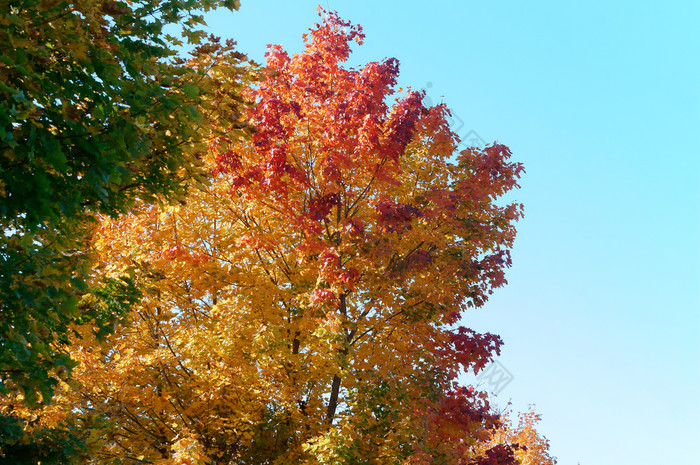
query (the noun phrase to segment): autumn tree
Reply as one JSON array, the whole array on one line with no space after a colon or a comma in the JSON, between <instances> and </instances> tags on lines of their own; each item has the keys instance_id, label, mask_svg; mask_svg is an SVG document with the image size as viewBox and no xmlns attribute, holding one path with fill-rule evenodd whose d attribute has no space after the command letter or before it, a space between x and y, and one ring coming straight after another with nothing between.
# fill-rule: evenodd
<instances>
[{"instance_id":1,"label":"autumn tree","mask_svg":"<svg viewBox=\"0 0 700 465\"><path fill-rule=\"evenodd\" d=\"M244 120L256 128L251 138L234 131L212 137L206 161L214 176L210 186L191 190L184 203L163 208L141 204L129 217L103 220L91 246L102 275L117 277L130 268L146 290L130 319L101 345L88 326L77 329L83 336L73 342L71 355L81 362L75 373L81 389L62 391L51 417L99 418L111 425L96 443L99 451L85 459L88 463L121 463L126 459L158 464L464 463L499 420L490 410L485 394L455 382L461 370L480 370L500 348L500 338L458 325L465 309L482 306L495 288L502 286L521 206L496 201L515 186L523 167L508 161L510 150L499 143L454 154L458 139L448 128L446 106L424 107L422 93L397 89L398 63L394 58L368 64L359 69L345 68L352 41L363 42L362 29L322 11L323 21L304 36L306 50L291 57L279 46L269 48L265 77L245 95L255 103Z\"/></svg>"}]
</instances>

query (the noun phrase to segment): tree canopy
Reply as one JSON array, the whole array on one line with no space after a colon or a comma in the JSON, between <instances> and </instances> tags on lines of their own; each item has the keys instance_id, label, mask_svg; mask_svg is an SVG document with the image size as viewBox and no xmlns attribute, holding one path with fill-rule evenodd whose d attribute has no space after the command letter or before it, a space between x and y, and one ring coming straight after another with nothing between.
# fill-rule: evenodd
<instances>
[{"instance_id":1,"label":"tree canopy","mask_svg":"<svg viewBox=\"0 0 700 465\"><path fill-rule=\"evenodd\" d=\"M395 58L348 68L352 43L363 44L363 30L329 11L304 36L305 50L292 56L279 46L270 46L265 69L257 70L231 43L203 35L197 9L238 5L234 2L203 0L72 2L12 2L0 15L0 137L0 311L0 463L208 465L241 464L553 464L546 440L533 429L540 417L529 411L516 429L493 410L485 393L459 383L460 372L481 370L501 350L501 338L463 326L465 310L483 306L494 290L503 285L522 205L502 199L516 187L523 168L500 143L456 152L460 140L450 129L446 105L426 106L423 93L397 88L399 68ZM189 62L175 56L173 48L180 40L163 33L164 25L182 24L184 38L196 45Z\"/></svg>"},{"instance_id":2,"label":"tree canopy","mask_svg":"<svg viewBox=\"0 0 700 465\"><path fill-rule=\"evenodd\" d=\"M108 426L95 443L87 463L120 463L128 459L153 463L290 463L470 463L498 420L484 394L455 382L461 370L480 370L500 348L500 338L458 326L464 309L482 306L493 289L503 285L521 205L498 203L498 198L515 187L523 167L509 161L509 148L498 144L454 154L458 139L448 128L446 106L424 107L421 93L396 89L398 62L392 58L356 69L344 67L352 41L362 43L363 31L330 12L305 36L306 50L290 57L281 47L271 47L263 79L243 94L254 103L243 119L255 129L252 136L222 128L212 131L204 165L213 173L210 185L191 189L183 202L163 208L143 203L123 218L104 218L91 243L98 275L115 279L131 268L145 293L128 315L131 323L120 327L101 344L87 326L71 344L71 356L82 363L74 370L78 389L65 389L46 417L56 422L79 418L87 424L98 418Z\"/></svg>"}]
</instances>

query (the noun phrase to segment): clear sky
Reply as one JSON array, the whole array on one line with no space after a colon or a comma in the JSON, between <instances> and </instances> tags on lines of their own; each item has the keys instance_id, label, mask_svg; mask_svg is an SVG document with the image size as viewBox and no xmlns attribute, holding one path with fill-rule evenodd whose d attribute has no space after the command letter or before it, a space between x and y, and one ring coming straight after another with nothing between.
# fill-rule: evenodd
<instances>
[{"instance_id":1,"label":"clear sky","mask_svg":"<svg viewBox=\"0 0 700 465\"><path fill-rule=\"evenodd\" d=\"M365 28L366 42L352 57L353 65L395 56L401 63L400 85L426 89L431 100L446 102L455 114L455 128L461 136L473 130L487 143L496 140L509 146L527 170L516 198L525 204L525 217L519 225L508 286L498 291L483 309L466 314L465 325L502 335L506 345L498 362L514 376L495 398L501 406L511 400L516 411L533 403L544 418L539 430L551 440L551 450L562 465L697 464L700 439L700 2L694 1L442 1L322 0L321 4ZM218 11L205 17L214 34L238 40L240 50L261 62L267 43L282 44L290 53L302 50L301 35L318 20L315 1L243 0L239 13Z\"/></svg>"}]
</instances>

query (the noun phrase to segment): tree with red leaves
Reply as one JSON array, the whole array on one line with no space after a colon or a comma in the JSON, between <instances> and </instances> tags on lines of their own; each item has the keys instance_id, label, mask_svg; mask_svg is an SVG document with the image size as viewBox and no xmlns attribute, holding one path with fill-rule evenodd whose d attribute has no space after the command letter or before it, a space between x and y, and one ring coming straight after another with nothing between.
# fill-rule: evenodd
<instances>
[{"instance_id":1,"label":"tree with red leaves","mask_svg":"<svg viewBox=\"0 0 700 465\"><path fill-rule=\"evenodd\" d=\"M186 204L159 211L151 207L124 219L105 220L93 245L107 272L137 263L150 290L133 314L134 324L111 337L112 352L96 350L83 340L73 346L83 364L77 375L87 393L70 405L75 413L86 400L114 425L104 457L134 456L157 462L191 450L202 463L373 463L469 463L498 421L484 394L456 383L460 371L480 371L500 349L501 338L457 326L467 308L482 306L495 288L503 285L521 205L497 203L498 198L516 186L522 165L508 161L511 151L500 143L455 154L458 138L448 127L446 106L424 107L422 93L397 89L398 63L393 58L356 69L345 67L352 41L362 44L363 29L322 10L323 20L304 36L306 50L291 56L278 46L269 47L265 76L245 96L255 104L245 121L257 129L250 139L233 132L212 139L209 161L214 176L208 190L193 190Z\"/></svg>"}]
</instances>

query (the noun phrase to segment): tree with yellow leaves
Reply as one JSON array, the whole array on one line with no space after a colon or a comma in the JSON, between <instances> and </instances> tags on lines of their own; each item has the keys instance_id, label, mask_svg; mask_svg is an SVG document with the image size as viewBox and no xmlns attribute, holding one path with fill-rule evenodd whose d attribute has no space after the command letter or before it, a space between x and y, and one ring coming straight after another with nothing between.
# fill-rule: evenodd
<instances>
[{"instance_id":1,"label":"tree with yellow leaves","mask_svg":"<svg viewBox=\"0 0 700 465\"><path fill-rule=\"evenodd\" d=\"M460 370L480 370L500 348L500 337L457 326L464 309L482 306L493 289L503 285L521 205L500 205L496 199L516 186L522 167L508 161L510 149L498 144L454 154L458 139L448 128L446 106L424 107L420 92L395 90L398 67L395 59L369 63L360 69L344 68L352 40L362 43L362 29L322 11L323 20L305 36L306 50L291 57L279 47L269 48L265 77L245 95L255 104L244 121L256 128L251 138L234 131L213 136L206 159L213 175L209 187L192 189L183 204L162 208L144 205L125 218L103 220L91 246L102 275L120 276L130 272L145 291L129 322L101 345L88 326L79 328L70 353L81 365L74 371L80 389L63 392L55 417L94 418L108 425L103 436L95 441L86 463L141 463L168 464L465 463L499 420L490 409L485 395L455 382Z\"/></svg>"}]
</instances>

